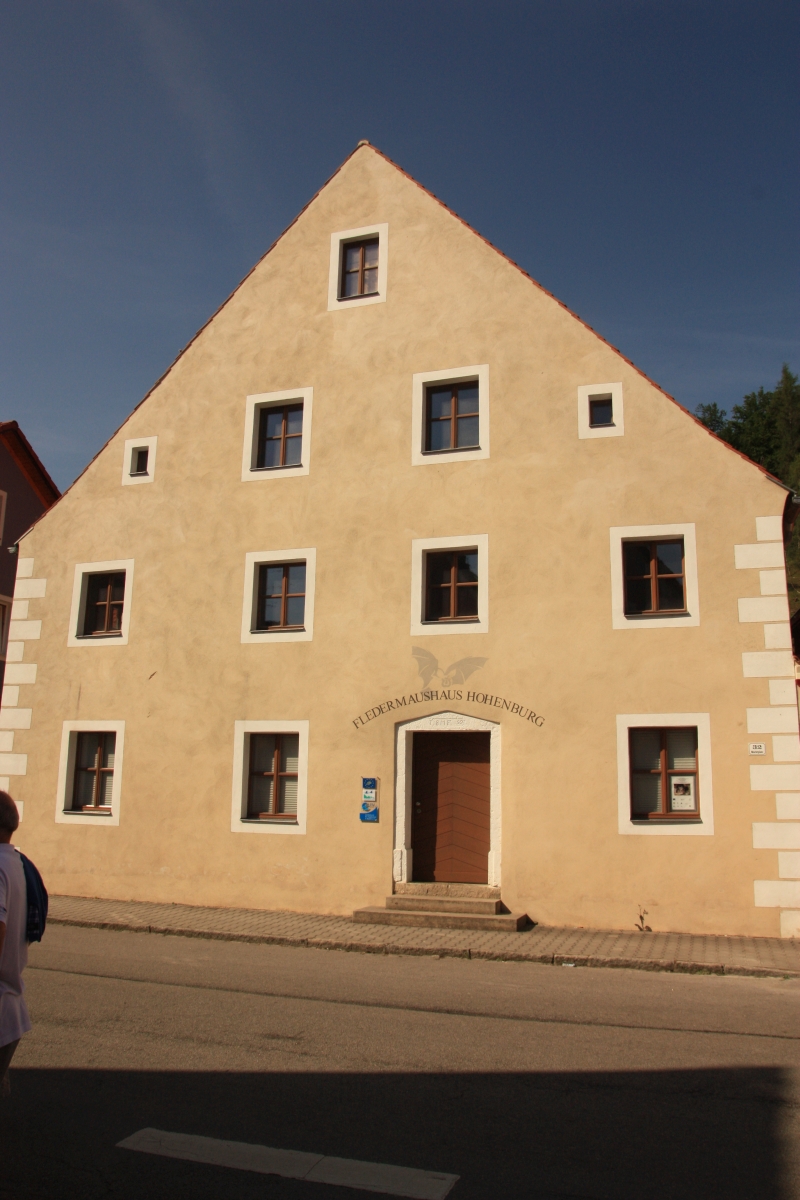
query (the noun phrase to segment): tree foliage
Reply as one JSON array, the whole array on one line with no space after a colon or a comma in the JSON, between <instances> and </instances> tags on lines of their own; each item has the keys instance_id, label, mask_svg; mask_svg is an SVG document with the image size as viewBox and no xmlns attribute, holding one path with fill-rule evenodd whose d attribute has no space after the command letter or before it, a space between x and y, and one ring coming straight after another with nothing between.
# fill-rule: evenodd
<instances>
[{"instance_id":1,"label":"tree foliage","mask_svg":"<svg viewBox=\"0 0 800 1200\"><path fill-rule=\"evenodd\" d=\"M784 363L780 379L772 391L766 391L762 388L745 396L742 403L733 406L730 416L715 403L698 405L696 415L712 431L794 489L800 488L800 385L796 377Z\"/></svg>"},{"instance_id":2,"label":"tree foliage","mask_svg":"<svg viewBox=\"0 0 800 1200\"><path fill-rule=\"evenodd\" d=\"M746 395L741 404L733 406L730 416L715 403L700 404L695 411L697 416L707 427L734 447L762 466L794 491L800 491L800 385L797 377L784 363L780 379L772 391L759 390ZM788 586L791 612L800 610L800 519L786 548Z\"/></svg>"}]
</instances>

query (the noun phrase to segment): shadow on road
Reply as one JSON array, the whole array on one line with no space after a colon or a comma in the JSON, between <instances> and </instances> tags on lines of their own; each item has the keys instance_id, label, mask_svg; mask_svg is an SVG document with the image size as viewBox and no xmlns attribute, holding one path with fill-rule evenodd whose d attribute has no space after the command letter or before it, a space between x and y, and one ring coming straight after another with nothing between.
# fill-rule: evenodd
<instances>
[{"instance_id":1,"label":"shadow on road","mask_svg":"<svg viewBox=\"0 0 800 1200\"><path fill-rule=\"evenodd\" d=\"M609 1200L754 1200L787 1200L796 1194L783 1176L781 1129L790 1102L786 1074L778 1068L622 1072L463 1074L376 1074L152 1072L20 1069L12 1071L13 1096L0 1106L0 1195L5 1200L92 1200L112 1196L121 1200L219 1200L226 1197L286 1200L363 1197L367 1193L117 1150L117 1141L146 1127L460 1174L451 1200L535 1200L547 1197L576 1197Z\"/></svg>"}]
</instances>

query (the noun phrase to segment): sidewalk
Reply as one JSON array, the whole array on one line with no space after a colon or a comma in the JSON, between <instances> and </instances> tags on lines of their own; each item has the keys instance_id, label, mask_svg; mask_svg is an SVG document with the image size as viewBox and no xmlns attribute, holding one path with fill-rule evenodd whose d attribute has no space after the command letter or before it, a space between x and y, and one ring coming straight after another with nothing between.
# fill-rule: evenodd
<instances>
[{"instance_id":1,"label":"sidewalk","mask_svg":"<svg viewBox=\"0 0 800 1200\"><path fill-rule=\"evenodd\" d=\"M472 958L597 967L623 967L645 970L800 978L800 940L733 937L668 933L643 933L537 926L520 933L493 933L362 925L342 917L289 912L231 909L51 896L48 921L54 924L160 933L193 937L384 954Z\"/></svg>"}]
</instances>

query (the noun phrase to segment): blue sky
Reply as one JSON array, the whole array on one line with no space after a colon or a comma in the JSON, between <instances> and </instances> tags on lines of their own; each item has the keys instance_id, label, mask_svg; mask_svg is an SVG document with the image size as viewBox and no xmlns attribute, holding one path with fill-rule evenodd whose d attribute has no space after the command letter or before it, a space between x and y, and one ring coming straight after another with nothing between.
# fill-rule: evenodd
<instances>
[{"instance_id":1,"label":"blue sky","mask_svg":"<svg viewBox=\"0 0 800 1200\"><path fill-rule=\"evenodd\" d=\"M727 408L748 391L775 383L784 360L800 372L797 220L799 7L783 0L484 0L55 0L2 0L0 27L0 416L20 423L60 486L69 484L223 299L361 138L367 138L454 209L689 408L713 400Z\"/></svg>"}]
</instances>

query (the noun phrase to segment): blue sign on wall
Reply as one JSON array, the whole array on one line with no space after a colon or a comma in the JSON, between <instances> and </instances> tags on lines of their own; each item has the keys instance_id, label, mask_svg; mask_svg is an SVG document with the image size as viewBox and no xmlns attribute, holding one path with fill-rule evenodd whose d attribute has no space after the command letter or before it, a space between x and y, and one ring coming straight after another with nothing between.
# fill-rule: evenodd
<instances>
[{"instance_id":1,"label":"blue sign on wall","mask_svg":"<svg viewBox=\"0 0 800 1200\"><path fill-rule=\"evenodd\" d=\"M361 800L359 812L359 818L361 822L377 823L379 819L378 788L378 779L374 777L362 777L361 784Z\"/></svg>"}]
</instances>

